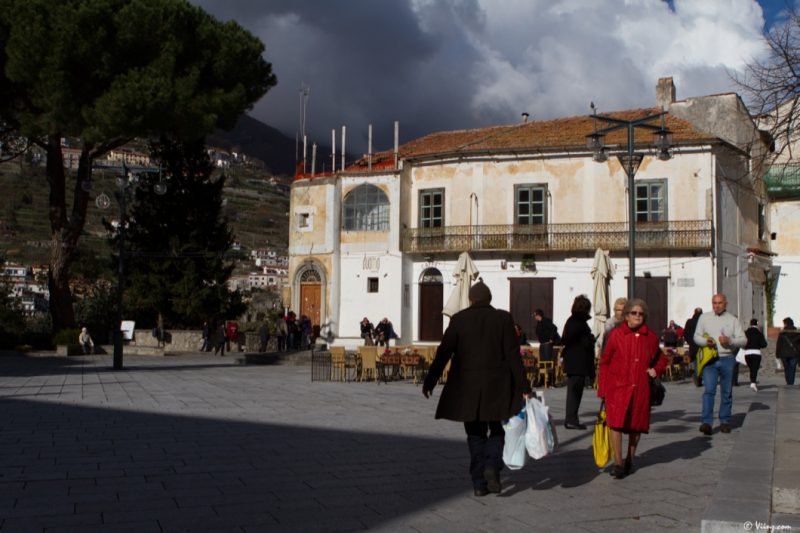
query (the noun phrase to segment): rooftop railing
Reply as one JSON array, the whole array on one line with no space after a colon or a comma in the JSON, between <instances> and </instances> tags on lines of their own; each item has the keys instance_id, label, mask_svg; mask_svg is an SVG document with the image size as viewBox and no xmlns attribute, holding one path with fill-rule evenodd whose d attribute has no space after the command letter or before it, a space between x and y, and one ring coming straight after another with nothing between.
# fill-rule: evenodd
<instances>
[{"instance_id":1,"label":"rooftop railing","mask_svg":"<svg viewBox=\"0 0 800 533\"><path fill-rule=\"evenodd\" d=\"M599 248L612 251L628 251L628 223L613 223L548 224L532 225L489 225L451 226L435 228L411 228L404 230L402 237L403 253L426 253L472 251L566 252L594 251ZM678 221L636 223L636 251L656 251L667 250L700 251L710 250L712 245L712 225L710 220L686 220Z\"/></svg>"}]
</instances>

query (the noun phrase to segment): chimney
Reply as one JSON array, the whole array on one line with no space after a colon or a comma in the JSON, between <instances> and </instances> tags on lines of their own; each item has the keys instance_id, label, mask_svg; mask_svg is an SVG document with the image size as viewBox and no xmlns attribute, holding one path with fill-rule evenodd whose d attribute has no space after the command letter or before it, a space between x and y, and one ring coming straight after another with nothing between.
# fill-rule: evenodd
<instances>
[{"instance_id":1,"label":"chimney","mask_svg":"<svg viewBox=\"0 0 800 533\"><path fill-rule=\"evenodd\" d=\"M676 90L672 77L667 77L663 78L659 78L656 90L656 106L663 109L668 110L672 103L676 101Z\"/></svg>"},{"instance_id":2,"label":"chimney","mask_svg":"<svg viewBox=\"0 0 800 533\"><path fill-rule=\"evenodd\" d=\"M529 114L528 112L524 112L520 115L522 116L522 121L523 123L527 123L529 118Z\"/></svg>"}]
</instances>

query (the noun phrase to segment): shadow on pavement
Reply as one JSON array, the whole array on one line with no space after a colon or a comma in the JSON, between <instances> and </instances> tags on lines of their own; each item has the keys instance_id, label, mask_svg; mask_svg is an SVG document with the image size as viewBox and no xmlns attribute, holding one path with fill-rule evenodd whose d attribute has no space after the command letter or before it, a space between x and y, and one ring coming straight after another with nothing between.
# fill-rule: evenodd
<instances>
[{"instance_id":1,"label":"shadow on pavement","mask_svg":"<svg viewBox=\"0 0 800 533\"><path fill-rule=\"evenodd\" d=\"M230 530L235 527L291 531L364 529L434 505L443 499L471 494L465 444L448 440L303 427L286 420L281 423L257 423L219 419L146 413L11 399L0 400L0 530L5 531L69 526L78 530L122 526L139 531L187 529ZM297 412L297 422L302 423L303 413Z\"/></svg>"}]
</instances>

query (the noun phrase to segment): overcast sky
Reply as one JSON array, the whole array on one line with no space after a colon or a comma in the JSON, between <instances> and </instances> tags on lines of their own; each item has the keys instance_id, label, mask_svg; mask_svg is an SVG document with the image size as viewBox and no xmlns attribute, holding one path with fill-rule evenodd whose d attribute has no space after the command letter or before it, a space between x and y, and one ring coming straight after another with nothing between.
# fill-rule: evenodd
<instances>
[{"instance_id":1,"label":"overcast sky","mask_svg":"<svg viewBox=\"0 0 800 533\"><path fill-rule=\"evenodd\" d=\"M679 99L736 90L730 75L741 71L745 64L765 51L761 33L775 21L785 0L423 0L191 0L222 20L234 19L265 42L267 60L271 62L279 83L254 107L251 115L293 137L300 128L301 84L309 87L306 127L310 142L329 145L332 130L347 126L347 152L366 153L367 126L373 124L373 150L389 149L393 141L393 121L399 120L401 143L431 132L518 122L522 112L529 112L532 120L590 113L589 102L594 101L600 112L654 105L656 79L673 75Z\"/></svg>"}]
</instances>

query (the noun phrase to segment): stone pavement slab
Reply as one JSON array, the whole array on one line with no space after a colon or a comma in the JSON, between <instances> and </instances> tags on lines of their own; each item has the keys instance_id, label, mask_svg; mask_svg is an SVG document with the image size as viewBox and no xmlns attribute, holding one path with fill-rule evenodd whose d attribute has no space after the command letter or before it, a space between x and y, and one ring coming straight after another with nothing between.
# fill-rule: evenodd
<instances>
[{"instance_id":1,"label":"stone pavement slab","mask_svg":"<svg viewBox=\"0 0 800 533\"><path fill-rule=\"evenodd\" d=\"M668 382L666 402L654 411L650 435L643 435L633 476L618 481L593 465L590 431L570 431L563 428L564 388L548 389L545 395L560 433L557 453L502 476L505 488L501 496L473 497L467 470L468 456L461 424L433 419L439 387L430 401L423 398L419 387L409 383L311 382L309 366L241 366L231 359L202 354L167 358L127 355L123 371L112 371L110 356L56 358L0 357L0 531L355 531L368 529L380 531L698 531L738 446L751 450L743 433L755 401L774 409L764 398L776 392L768 382L758 394L745 387L734 388L734 432L706 437L699 433L701 391L689 382ZM591 424L599 403L593 390L586 390L581 408L582 421ZM748 470L746 457L732 465Z\"/></svg>"}]
</instances>

